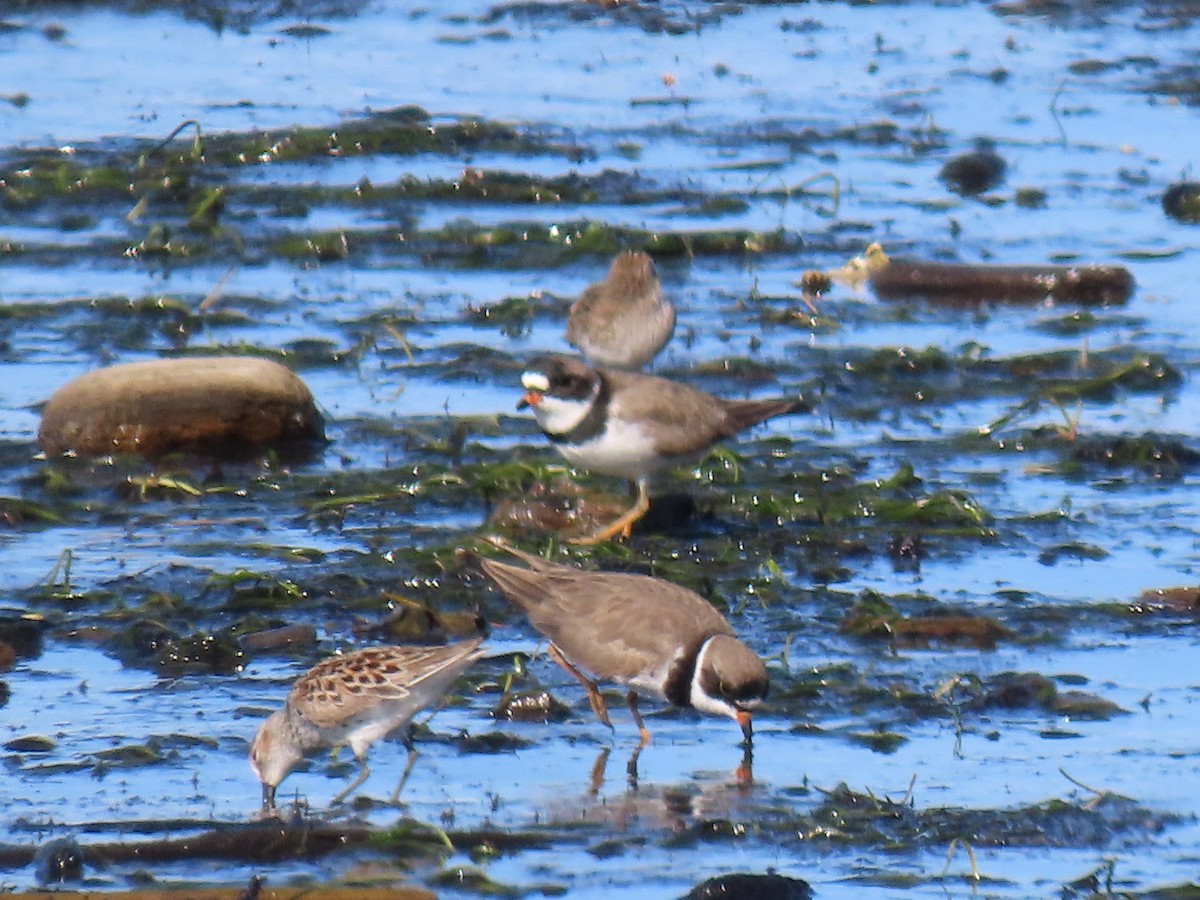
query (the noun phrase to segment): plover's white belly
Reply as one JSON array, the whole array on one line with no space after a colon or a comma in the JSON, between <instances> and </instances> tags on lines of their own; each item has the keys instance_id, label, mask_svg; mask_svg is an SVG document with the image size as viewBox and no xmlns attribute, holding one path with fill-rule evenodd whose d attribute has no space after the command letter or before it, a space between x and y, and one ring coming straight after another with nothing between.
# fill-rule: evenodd
<instances>
[{"instance_id":1,"label":"plover's white belly","mask_svg":"<svg viewBox=\"0 0 1200 900\"><path fill-rule=\"evenodd\" d=\"M556 445L563 457L574 466L596 472L631 479L638 479L672 467L676 463L657 454L652 437L637 425L610 416L606 427L593 439L577 444L560 443Z\"/></svg>"}]
</instances>

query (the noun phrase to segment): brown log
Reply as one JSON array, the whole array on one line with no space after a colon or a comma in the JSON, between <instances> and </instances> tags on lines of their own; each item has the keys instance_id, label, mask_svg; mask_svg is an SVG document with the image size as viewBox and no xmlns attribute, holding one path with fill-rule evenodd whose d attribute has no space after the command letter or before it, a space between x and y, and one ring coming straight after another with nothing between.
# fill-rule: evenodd
<instances>
[{"instance_id":1,"label":"brown log","mask_svg":"<svg viewBox=\"0 0 1200 900\"><path fill-rule=\"evenodd\" d=\"M1134 289L1134 279L1125 267L1110 265L1066 266L1060 265L999 266L941 263L891 258L887 264L870 272L869 282L876 296L882 299L924 298L932 302L960 305L983 302L1038 303L1047 300L1088 306L1124 304Z\"/></svg>"},{"instance_id":2,"label":"brown log","mask_svg":"<svg viewBox=\"0 0 1200 900\"><path fill-rule=\"evenodd\" d=\"M221 452L323 438L323 424L307 385L286 367L272 361L249 357L213 357L157 360L120 365L85 373L59 389L44 407L38 444L49 457L69 453L84 455L135 453L152 456L181 448Z\"/></svg>"}]
</instances>

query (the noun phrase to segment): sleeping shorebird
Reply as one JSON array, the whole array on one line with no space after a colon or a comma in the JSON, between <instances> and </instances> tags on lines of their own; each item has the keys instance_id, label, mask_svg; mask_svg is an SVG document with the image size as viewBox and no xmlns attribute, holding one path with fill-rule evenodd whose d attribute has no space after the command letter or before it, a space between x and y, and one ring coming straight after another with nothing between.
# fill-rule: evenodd
<instances>
[{"instance_id":1,"label":"sleeping shorebird","mask_svg":"<svg viewBox=\"0 0 1200 900\"><path fill-rule=\"evenodd\" d=\"M673 335L676 317L673 305L664 297L650 256L641 251L626 251L616 256L605 279L587 287L571 308L566 331L566 341L596 365L633 369L644 367L661 351Z\"/></svg>"}]
</instances>

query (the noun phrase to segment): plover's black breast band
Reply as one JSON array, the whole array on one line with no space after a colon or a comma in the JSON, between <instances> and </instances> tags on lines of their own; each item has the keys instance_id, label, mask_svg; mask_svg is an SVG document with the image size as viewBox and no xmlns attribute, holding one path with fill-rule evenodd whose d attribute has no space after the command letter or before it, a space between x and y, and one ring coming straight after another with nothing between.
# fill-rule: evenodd
<instances>
[{"instance_id":1,"label":"plover's black breast band","mask_svg":"<svg viewBox=\"0 0 1200 900\"><path fill-rule=\"evenodd\" d=\"M599 386L590 409L580 422L568 431L558 434L545 433L551 442L557 444L583 444L600 436L607 426L611 392L611 387L603 373L597 372Z\"/></svg>"},{"instance_id":2,"label":"plover's black breast band","mask_svg":"<svg viewBox=\"0 0 1200 900\"><path fill-rule=\"evenodd\" d=\"M710 638L706 637L686 648L668 672L664 685L664 697L674 705L684 707L691 707L691 687L700 652Z\"/></svg>"}]
</instances>

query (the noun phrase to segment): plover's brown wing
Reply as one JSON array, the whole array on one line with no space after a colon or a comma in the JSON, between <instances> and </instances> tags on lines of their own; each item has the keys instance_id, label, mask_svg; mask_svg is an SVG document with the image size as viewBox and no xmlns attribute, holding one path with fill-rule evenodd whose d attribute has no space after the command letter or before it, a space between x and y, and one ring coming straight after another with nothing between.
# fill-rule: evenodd
<instances>
[{"instance_id":1,"label":"plover's brown wing","mask_svg":"<svg viewBox=\"0 0 1200 900\"><path fill-rule=\"evenodd\" d=\"M774 417L800 412L810 411L811 405L801 397L796 399L728 400L722 401L727 421L731 430L729 435L745 429Z\"/></svg>"},{"instance_id":2,"label":"plover's brown wing","mask_svg":"<svg viewBox=\"0 0 1200 900\"><path fill-rule=\"evenodd\" d=\"M510 600L524 610L534 628L561 649L567 659L601 677L625 680L660 667L682 648L715 634L734 634L732 627L714 607L694 592L667 581L637 574L591 572L544 562L538 571L491 560L481 560L482 568Z\"/></svg>"},{"instance_id":3,"label":"plover's brown wing","mask_svg":"<svg viewBox=\"0 0 1200 900\"><path fill-rule=\"evenodd\" d=\"M630 372L605 371L611 390L608 416L634 424L651 436L655 450L664 457L697 454L732 433L720 399L682 383L659 377Z\"/></svg>"},{"instance_id":4,"label":"plover's brown wing","mask_svg":"<svg viewBox=\"0 0 1200 900\"><path fill-rule=\"evenodd\" d=\"M480 569L501 591L509 600L527 613L548 598L548 584L544 574L540 569L532 569L481 557L479 563Z\"/></svg>"},{"instance_id":5,"label":"plover's brown wing","mask_svg":"<svg viewBox=\"0 0 1200 900\"><path fill-rule=\"evenodd\" d=\"M802 400L725 400L674 380L633 372L605 371L611 390L609 414L631 422L637 422L652 436L656 450L664 456L684 456L701 452L719 441L768 418L801 410L805 406Z\"/></svg>"},{"instance_id":6,"label":"plover's brown wing","mask_svg":"<svg viewBox=\"0 0 1200 900\"><path fill-rule=\"evenodd\" d=\"M447 686L479 656L482 637L446 646L418 647L387 646L367 648L321 662L299 679L289 693L288 704L312 723L321 727L335 726L386 701L402 701L417 693L426 696L432 680Z\"/></svg>"},{"instance_id":7,"label":"plover's brown wing","mask_svg":"<svg viewBox=\"0 0 1200 900\"><path fill-rule=\"evenodd\" d=\"M697 650L704 639L715 634L734 635L732 627L710 603L688 589L660 579L625 573L581 573L581 577L553 579L551 599L529 614L532 625L553 641L570 661L598 676L626 681L660 671L679 655Z\"/></svg>"}]
</instances>

